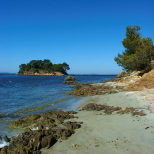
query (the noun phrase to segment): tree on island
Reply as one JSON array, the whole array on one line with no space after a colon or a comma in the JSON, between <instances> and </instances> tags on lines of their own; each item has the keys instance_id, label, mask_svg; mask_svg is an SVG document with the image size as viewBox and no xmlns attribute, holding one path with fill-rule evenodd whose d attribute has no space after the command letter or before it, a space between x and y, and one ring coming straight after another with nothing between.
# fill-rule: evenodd
<instances>
[{"instance_id":1,"label":"tree on island","mask_svg":"<svg viewBox=\"0 0 154 154\"><path fill-rule=\"evenodd\" d=\"M53 64L50 60L46 59L42 60L31 60L29 63L25 64L21 64L19 67L19 74L26 74L31 73L29 74L40 73L49 73L60 72L64 74L65 75L67 75L67 70L71 69L70 68L68 64L64 62L65 63L59 64Z\"/></svg>"},{"instance_id":2,"label":"tree on island","mask_svg":"<svg viewBox=\"0 0 154 154\"><path fill-rule=\"evenodd\" d=\"M137 71L144 70L149 71L151 68L151 61L154 60L154 46L151 38L147 37L141 37L140 32L139 34L140 26L127 26L126 31L126 37L122 42L122 43L125 48L124 52L122 54L118 54L116 58L115 56L115 60L119 66L123 67L125 70L130 71Z\"/></svg>"}]
</instances>

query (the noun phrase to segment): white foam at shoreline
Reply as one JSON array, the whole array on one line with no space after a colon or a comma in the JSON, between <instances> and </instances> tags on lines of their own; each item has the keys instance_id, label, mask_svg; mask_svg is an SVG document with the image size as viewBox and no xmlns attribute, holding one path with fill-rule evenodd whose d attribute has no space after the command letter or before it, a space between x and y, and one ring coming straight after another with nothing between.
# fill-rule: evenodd
<instances>
[{"instance_id":1,"label":"white foam at shoreline","mask_svg":"<svg viewBox=\"0 0 154 154\"><path fill-rule=\"evenodd\" d=\"M0 142L0 148L2 148L6 146L9 146L10 143L8 142Z\"/></svg>"}]
</instances>

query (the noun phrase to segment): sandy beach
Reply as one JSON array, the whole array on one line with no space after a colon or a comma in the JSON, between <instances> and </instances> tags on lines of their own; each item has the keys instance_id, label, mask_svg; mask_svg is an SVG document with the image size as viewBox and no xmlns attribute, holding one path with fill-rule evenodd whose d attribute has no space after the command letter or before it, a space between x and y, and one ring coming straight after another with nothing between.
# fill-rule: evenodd
<instances>
[{"instance_id":1,"label":"sandy beach","mask_svg":"<svg viewBox=\"0 0 154 154\"><path fill-rule=\"evenodd\" d=\"M118 106L123 108L128 107L134 107L146 113L146 116L133 116L130 114L118 114L114 113L109 115L106 114L102 111L80 111L76 114L78 118L74 119L69 119L72 121L76 121L83 122L82 127L74 132L77 132L67 139L68 140L59 141L49 149L43 149L42 152L44 154L51 154L49 153L56 154L125 154L153 154L154 148L154 116L153 109L154 105L153 100L154 100L152 95L154 90L152 89L145 90L136 92L121 92L114 94L99 95L93 96L89 96L83 99L78 107L80 109L87 104L92 103L113 106Z\"/></svg>"},{"instance_id":2,"label":"sandy beach","mask_svg":"<svg viewBox=\"0 0 154 154\"><path fill-rule=\"evenodd\" d=\"M16 120L8 126L12 129L21 128L26 131L21 134L11 139L10 145L8 147L4 147L0 152L5 154L9 153L13 150L12 154L17 153L49 154L121 154L153 154L154 148L154 98L153 94L154 92L154 88L146 88L145 86L149 79L148 75L154 73L153 71L141 78L134 76L129 76L113 82L109 81L109 82L83 85L75 81L74 85L78 88L74 87L74 94L80 95L86 97L82 97L81 101L74 106L78 111L70 111L54 110L40 114L35 114ZM153 83L152 77L148 84ZM139 90L134 91L134 88ZM77 86L80 84L80 87Z\"/></svg>"}]
</instances>

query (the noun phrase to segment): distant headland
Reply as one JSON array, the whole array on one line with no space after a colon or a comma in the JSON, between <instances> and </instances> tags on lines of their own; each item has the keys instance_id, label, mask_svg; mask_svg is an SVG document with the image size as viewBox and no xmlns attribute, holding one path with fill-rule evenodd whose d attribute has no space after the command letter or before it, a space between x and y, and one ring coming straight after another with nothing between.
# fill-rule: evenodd
<instances>
[{"instance_id":1,"label":"distant headland","mask_svg":"<svg viewBox=\"0 0 154 154\"><path fill-rule=\"evenodd\" d=\"M19 70L18 74L21 75L43 75L56 76L60 76L67 75L67 70L71 69L70 68L69 65L65 62L61 64L53 64L49 59L45 59L43 60L32 60L28 63L26 64L22 64L19 66Z\"/></svg>"}]
</instances>

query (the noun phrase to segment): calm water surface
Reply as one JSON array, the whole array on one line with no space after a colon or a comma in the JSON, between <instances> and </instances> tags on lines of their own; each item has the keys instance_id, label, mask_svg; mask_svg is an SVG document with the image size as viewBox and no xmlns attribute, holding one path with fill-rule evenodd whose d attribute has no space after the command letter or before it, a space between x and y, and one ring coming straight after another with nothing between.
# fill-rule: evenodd
<instances>
[{"instance_id":1,"label":"calm water surface","mask_svg":"<svg viewBox=\"0 0 154 154\"><path fill-rule=\"evenodd\" d=\"M63 81L65 77L61 76L57 77L53 76L30 76L10 75L0 75L0 136L3 136L5 134L9 136L14 135L19 132L11 130L10 131L7 127L9 123L17 118L23 117L30 114L44 112L50 110L56 109L71 110L76 110L75 106L80 102L81 97L77 97L68 95L68 93L70 89L68 85L63 84ZM76 78L80 79L80 82L99 82L105 80L111 79L115 77L114 75L75 75Z\"/></svg>"}]
</instances>

